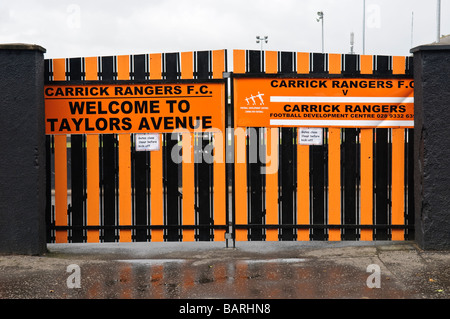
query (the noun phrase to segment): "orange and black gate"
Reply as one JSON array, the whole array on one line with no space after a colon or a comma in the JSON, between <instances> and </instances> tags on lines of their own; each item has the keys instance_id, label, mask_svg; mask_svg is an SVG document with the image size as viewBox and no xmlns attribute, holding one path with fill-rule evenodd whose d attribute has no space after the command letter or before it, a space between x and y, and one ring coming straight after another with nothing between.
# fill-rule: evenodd
<instances>
[{"instance_id":1,"label":"orange and black gate","mask_svg":"<svg viewBox=\"0 0 450 319\"><path fill-rule=\"evenodd\" d=\"M375 92L371 98L382 99L386 83L403 86L400 95L410 94L412 85L412 58L404 57L241 50L233 50L233 70L227 70L227 50L57 59L45 60L47 152L47 208L48 242L215 241L231 238L236 241L410 240L414 238L413 158L412 95L399 102L390 102L385 113L382 104L374 111L373 103L366 102L367 109L355 111L358 106L350 105L346 114L337 114L338 106L324 111L325 105L336 104L359 92ZM313 94L326 95L319 85L326 87L325 81L333 81L342 97L331 96L331 102L317 103L297 101L298 96L269 96L272 89L290 93L300 89ZM138 150L139 133L157 133L158 149ZM301 128L320 128L319 143L301 143ZM348 118L358 115L361 125L330 121ZM270 111L273 105L284 107L282 111ZM319 116L328 116L323 122L313 122ZM385 122L378 121L380 114Z\"/></svg>"},{"instance_id":2,"label":"orange and black gate","mask_svg":"<svg viewBox=\"0 0 450 319\"><path fill-rule=\"evenodd\" d=\"M319 240L406 240L414 238L413 157L413 141L412 58L404 57L309 53L235 50L233 54L234 126L236 131L235 138L235 196L234 227L237 240L296 240L300 241ZM409 96L392 97L389 105L374 93L371 98L383 104L375 105L364 102L364 97L356 95L364 104L337 105L340 97L323 97L325 91L330 90L330 82L343 94L342 101L368 88L374 92L394 86L405 88L399 94ZM305 126L320 127L319 143L302 145L299 140L300 129ZM316 96L269 96L270 91L298 93L304 91ZM325 102L312 105L308 100L317 101L321 97ZM332 112L333 105L341 108L341 113ZM356 121L358 116L372 119L367 121ZM279 105L278 112L270 109L275 105ZM324 118L316 123L313 116ZM348 112L343 114L344 105ZM356 122L348 121L352 117Z\"/></svg>"},{"instance_id":3,"label":"orange and black gate","mask_svg":"<svg viewBox=\"0 0 450 319\"><path fill-rule=\"evenodd\" d=\"M209 51L58 59L45 60L46 97L47 163L48 167L47 212L48 242L102 242L223 240L227 229L226 202L226 175L223 151L207 152L212 149L221 150L225 145L221 131L225 129L225 117L221 109L226 101L223 73L226 69L226 50ZM158 132L159 148L151 151L138 151L136 135L147 130ZM209 103L215 112L212 117L201 117ZM198 121L209 129L197 131ZM175 114L178 107L178 115L162 117L163 107L168 115ZM135 119L130 113L139 113L139 122L134 123ZM188 110L197 113L190 117ZM177 134L174 128L183 128Z\"/></svg>"}]
</instances>

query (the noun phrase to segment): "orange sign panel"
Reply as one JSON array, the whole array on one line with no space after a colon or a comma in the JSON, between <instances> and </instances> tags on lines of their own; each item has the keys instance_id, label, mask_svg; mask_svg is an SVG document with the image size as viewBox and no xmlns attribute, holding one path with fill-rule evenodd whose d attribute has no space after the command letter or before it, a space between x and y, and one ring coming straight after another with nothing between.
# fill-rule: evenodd
<instances>
[{"instance_id":1,"label":"orange sign panel","mask_svg":"<svg viewBox=\"0 0 450 319\"><path fill-rule=\"evenodd\" d=\"M168 133L178 129L192 131L207 131L223 130L224 122L224 84L217 82L210 83L170 84L128 84L106 85L51 85L45 86L45 112L46 134L128 133L149 132Z\"/></svg>"},{"instance_id":2,"label":"orange sign panel","mask_svg":"<svg viewBox=\"0 0 450 319\"><path fill-rule=\"evenodd\" d=\"M395 127L412 128L414 124L414 105L413 90L414 84L412 79L322 78L234 78L235 94L234 98L236 125L243 127L365 127L369 128L382 127Z\"/></svg>"}]
</instances>

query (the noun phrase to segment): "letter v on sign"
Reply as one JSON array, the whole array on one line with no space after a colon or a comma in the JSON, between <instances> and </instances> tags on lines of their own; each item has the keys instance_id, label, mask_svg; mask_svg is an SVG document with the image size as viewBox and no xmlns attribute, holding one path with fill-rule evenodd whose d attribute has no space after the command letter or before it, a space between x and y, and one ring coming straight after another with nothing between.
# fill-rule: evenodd
<instances>
[{"instance_id":1,"label":"letter v on sign","mask_svg":"<svg viewBox=\"0 0 450 319\"><path fill-rule=\"evenodd\" d=\"M346 96L348 92L348 89L344 90L343 91L344 96Z\"/></svg>"}]
</instances>

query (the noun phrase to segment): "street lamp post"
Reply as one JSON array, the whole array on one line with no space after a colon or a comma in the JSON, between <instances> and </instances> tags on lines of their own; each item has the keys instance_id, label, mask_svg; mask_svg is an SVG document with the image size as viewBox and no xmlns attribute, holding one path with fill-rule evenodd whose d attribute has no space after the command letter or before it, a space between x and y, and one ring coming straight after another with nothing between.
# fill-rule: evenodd
<instances>
[{"instance_id":1,"label":"street lamp post","mask_svg":"<svg viewBox=\"0 0 450 319\"><path fill-rule=\"evenodd\" d=\"M322 27L322 53L324 53L324 15L323 11L319 11L318 13L317 11L318 18L316 20L317 22L321 21Z\"/></svg>"}]
</instances>

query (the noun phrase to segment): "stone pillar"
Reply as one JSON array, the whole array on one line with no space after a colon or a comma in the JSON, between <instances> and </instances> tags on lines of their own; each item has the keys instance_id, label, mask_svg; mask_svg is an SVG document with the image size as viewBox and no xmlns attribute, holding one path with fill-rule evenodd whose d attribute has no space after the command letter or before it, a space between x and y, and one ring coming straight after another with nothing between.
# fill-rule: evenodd
<instances>
[{"instance_id":1,"label":"stone pillar","mask_svg":"<svg viewBox=\"0 0 450 319\"><path fill-rule=\"evenodd\" d=\"M439 43L424 45L411 49L414 54L414 80L415 86L414 90L415 104L414 154L415 172L415 234L418 245L424 249L450 249L450 36L442 39Z\"/></svg>"},{"instance_id":2,"label":"stone pillar","mask_svg":"<svg viewBox=\"0 0 450 319\"><path fill-rule=\"evenodd\" d=\"M45 138L44 115L44 57L45 49L37 45L19 44L0 44L0 254L15 254L38 255L46 251L45 196L46 184L45 173Z\"/></svg>"}]
</instances>

